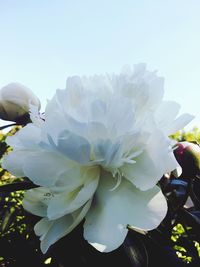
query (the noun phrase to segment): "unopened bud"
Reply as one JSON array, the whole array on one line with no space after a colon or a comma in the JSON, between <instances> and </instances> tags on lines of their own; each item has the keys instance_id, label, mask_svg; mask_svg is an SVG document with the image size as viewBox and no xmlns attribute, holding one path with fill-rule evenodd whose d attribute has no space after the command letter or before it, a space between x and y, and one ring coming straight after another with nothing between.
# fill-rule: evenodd
<instances>
[{"instance_id":1,"label":"unopened bud","mask_svg":"<svg viewBox=\"0 0 200 267\"><path fill-rule=\"evenodd\" d=\"M186 178L192 177L196 177L200 175L200 147L198 144L190 143L192 142L183 141L185 142L181 142L177 143L176 148L174 151L174 154L178 162L182 168L182 176L184 176Z\"/></svg>"},{"instance_id":2,"label":"unopened bud","mask_svg":"<svg viewBox=\"0 0 200 267\"><path fill-rule=\"evenodd\" d=\"M24 86L18 83L11 83L4 87L0 90L0 119L17 122L18 123L23 124L23 122L26 122L29 118L29 113L30 105L36 106L39 110L40 108L40 100L35 96L31 90Z\"/></svg>"}]
</instances>

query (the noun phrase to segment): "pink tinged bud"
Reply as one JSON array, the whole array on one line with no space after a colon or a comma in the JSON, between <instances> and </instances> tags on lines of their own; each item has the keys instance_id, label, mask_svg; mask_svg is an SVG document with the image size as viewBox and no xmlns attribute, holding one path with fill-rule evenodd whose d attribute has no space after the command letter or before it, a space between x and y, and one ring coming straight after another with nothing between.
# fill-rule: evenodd
<instances>
[{"instance_id":1,"label":"pink tinged bud","mask_svg":"<svg viewBox=\"0 0 200 267\"><path fill-rule=\"evenodd\" d=\"M39 110L40 108L40 100L34 94L30 89L18 83L10 83L2 88L0 91L0 119L11 121L19 122L24 118L29 116L29 112L30 108L31 105L36 106Z\"/></svg>"},{"instance_id":2,"label":"pink tinged bud","mask_svg":"<svg viewBox=\"0 0 200 267\"><path fill-rule=\"evenodd\" d=\"M189 142L185 141L177 144L177 148L174 150L174 154L178 162L182 168L182 176L186 178L192 177L190 178L192 178L200 175L200 146L197 144L196 144Z\"/></svg>"}]
</instances>

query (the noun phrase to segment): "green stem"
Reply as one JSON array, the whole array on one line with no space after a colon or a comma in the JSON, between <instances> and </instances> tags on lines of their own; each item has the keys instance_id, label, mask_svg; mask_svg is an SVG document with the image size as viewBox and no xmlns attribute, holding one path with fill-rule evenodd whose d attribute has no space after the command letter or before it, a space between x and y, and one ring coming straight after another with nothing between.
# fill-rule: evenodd
<instances>
[{"instance_id":1,"label":"green stem","mask_svg":"<svg viewBox=\"0 0 200 267\"><path fill-rule=\"evenodd\" d=\"M25 181L23 182L16 182L8 184L7 184L0 186L0 192L11 192L15 191L24 190L30 189L38 187L38 186L30 182Z\"/></svg>"},{"instance_id":2,"label":"green stem","mask_svg":"<svg viewBox=\"0 0 200 267\"><path fill-rule=\"evenodd\" d=\"M5 125L0 127L0 130L2 130L9 127L16 126L17 124L16 123L12 123L12 124Z\"/></svg>"}]
</instances>

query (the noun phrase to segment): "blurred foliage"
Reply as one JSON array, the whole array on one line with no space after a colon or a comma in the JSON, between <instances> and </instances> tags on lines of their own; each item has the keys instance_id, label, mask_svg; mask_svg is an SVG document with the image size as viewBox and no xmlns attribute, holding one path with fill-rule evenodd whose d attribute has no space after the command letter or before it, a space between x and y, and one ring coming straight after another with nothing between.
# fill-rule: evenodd
<instances>
[{"instance_id":1,"label":"blurred foliage","mask_svg":"<svg viewBox=\"0 0 200 267\"><path fill-rule=\"evenodd\" d=\"M22 189L29 188L28 182L26 178L16 178L1 168L1 160L0 163L0 267L19 267L27 266L42 267L46 266L53 267L62 267L75 266L88 267L109 266L113 265L118 266L150 267L159 266L165 267L200 266L200 178L188 180L183 175L177 179L172 172L161 178L160 185L167 199L169 208L167 216L158 228L149 232L145 235L134 231L130 231L123 245L118 249L110 253L100 253L91 247L83 238L83 229L81 224L66 237L57 242L54 246L51 247L46 255L42 254L39 247L39 239L35 236L33 228L35 224L40 218L30 214L25 211L22 206L22 201L24 193ZM197 127L189 132L180 131L170 137L178 141L188 141L200 144L200 132ZM0 158L11 149L7 145L5 141L6 137L15 133L21 127L15 127L6 133L0 132ZM185 204L189 197L192 199L193 206L188 208ZM12 185L11 189L4 186Z\"/></svg>"},{"instance_id":2,"label":"blurred foliage","mask_svg":"<svg viewBox=\"0 0 200 267\"><path fill-rule=\"evenodd\" d=\"M188 264L194 262L193 266L200 266L200 261L198 261L198 258L200 258L200 241L199 236L194 233L190 223L184 221L184 227L183 224L179 223L173 227L172 232L171 240L176 244L172 247L175 249L177 256L183 260L183 262L187 263ZM171 138L179 142L186 141L198 144L200 144L200 130L196 127L195 127L190 131L179 131L173 135L171 135ZM192 210L191 211L195 210L195 207L189 207L188 210ZM196 181L195 185L199 184L199 182L197 183ZM194 240L198 237L198 241ZM197 259L195 264L194 260L195 262L195 257ZM198 227L199 226L200 228L200 224L196 226Z\"/></svg>"},{"instance_id":3,"label":"blurred foliage","mask_svg":"<svg viewBox=\"0 0 200 267\"><path fill-rule=\"evenodd\" d=\"M175 140L180 141L178 142L185 141L194 142L199 144L200 142L200 130L196 127L193 128L193 129L189 131L184 131L186 130L179 131L172 135L170 137Z\"/></svg>"}]
</instances>

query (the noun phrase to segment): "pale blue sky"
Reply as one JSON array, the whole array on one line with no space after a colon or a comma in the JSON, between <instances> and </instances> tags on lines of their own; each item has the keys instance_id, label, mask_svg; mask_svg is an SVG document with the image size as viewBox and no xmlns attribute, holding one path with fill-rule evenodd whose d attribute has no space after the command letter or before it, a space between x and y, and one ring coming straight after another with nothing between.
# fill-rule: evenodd
<instances>
[{"instance_id":1,"label":"pale blue sky","mask_svg":"<svg viewBox=\"0 0 200 267\"><path fill-rule=\"evenodd\" d=\"M181 104L182 110L196 115L197 119L188 126L200 125L200 107L199 103L200 95L200 0L145 0L103 0L97 1L93 0L75 0L71 1L63 0L0 0L0 87L12 82L20 82L32 89L41 100L44 108L47 97L51 98L57 88L64 88L67 77L71 75L94 74L110 72L119 72L123 66L127 64L131 65L142 62L146 62L149 70L158 70L158 74L165 77L165 99L175 100Z\"/></svg>"}]
</instances>

